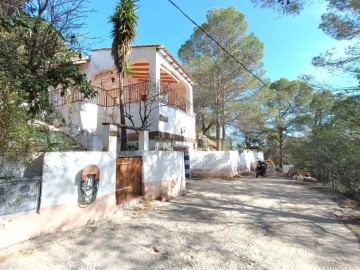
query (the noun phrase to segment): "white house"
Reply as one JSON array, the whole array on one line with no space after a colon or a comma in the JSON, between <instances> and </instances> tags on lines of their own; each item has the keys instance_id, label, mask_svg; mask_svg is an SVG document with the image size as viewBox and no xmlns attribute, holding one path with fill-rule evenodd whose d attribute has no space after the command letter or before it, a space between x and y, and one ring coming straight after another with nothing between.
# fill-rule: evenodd
<instances>
[{"instance_id":1,"label":"white house","mask_svg":"<svg viewBox=\"0 0 360 270\"><path fill-rule=\"evenodd\" d=\"M130 126L143 127L149 131L149 150L192 150L196 140L195 125L195 117L193 111L193 88L194 82L188 73L165 47L157 44L153 45L132 46L130 60L130 72L124 79L124 97L127 116L126 124ZM62 97L55 91L55 105L66 126L71 126L70 132L74 135L79 135L81 139L81 144L89 150L101 150L102 144L102 126L103 122L120 123L119 102L119 79L111 53L111 48L94 49L89 57L76 61L81 71L93 85L97 88L98 96L92 99L84 99L76 90L68 91L68 95ZM138 134L133 130L128 130L128 142L134 145L138 142Z\"/></svg>"}]
</instances>

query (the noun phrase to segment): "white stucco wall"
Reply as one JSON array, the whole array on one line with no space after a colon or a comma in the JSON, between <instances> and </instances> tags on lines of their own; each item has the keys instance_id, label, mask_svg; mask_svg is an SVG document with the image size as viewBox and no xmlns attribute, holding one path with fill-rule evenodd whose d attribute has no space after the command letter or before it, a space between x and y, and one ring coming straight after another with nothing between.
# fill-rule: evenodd
<instances>
[{"instance_id":1,"label":"white stucco wall","mask_svg":"<svg viewBox=\"0 0 360 270\"><path fill-rule=\"evenodd\" d=\"M143 164L144 182L150 182L162 180L175 179L185 179L184 156L182 152L168 151L143 151Z\"/></svg>"},{"instance_id":2,"label":"white stucco wall","mask_svg":"<svg viewBox=\"0 0 360 270\"><path fill-rule=\"evenodd\" d=\"M110 120L107 115L112 114L114 119L120 119L119 109L117 107L111 108L106 108L93 104L87 103L82 101L72 104L72 107L64 106L58 107L58 108L65 120L67 126L71 124L71 127L68 131L72 136L80 134L80 132L87 133L80 136L80 143L89 150L96 151L100 151L102 144L102 123L106 122ZM148 128L150 132L153 131L159 131L186 137L195 140L196 136L195 129L195 118L181 111L175 109L169 106L157 105L161 102L156 101L154 105L155 109L151 113L149 120L151 124ZM131 105L131 113L134 118L135 126L139 127L140 119L138 105L136 102ZM168 121L164 122L159 120L159 114L168 117ZM150 149L154 149L155 145L155 141L150 141ZM126 124L130 126L133 124L126 118ZM181 129L186 130L182 135ZM193 144L188 144L191 149ZM132 132L130 129L128 133Z\"/></svg>"},{"instance_id":3,"label":"white stucco wall","mask_svg":"<svg viewBox=\"0 0 360 270\"><path fill-rule=\"evenodd\" d=\"M101 150L102 142L102 123L103 123L109 120L106 116L107 112L106 108L99 106L95 104L89 103L83 101L79 101L69 105L65 105L56 107L57 112L61 114L65 121L65 127L60 127L61 130L68 134L72 136L80 136L79 139L80 144L88 150L99 151Z\"/></svg>"},{"instance_id":4,"label":"white stucco wall","mask_svg":"<svg viewBox=\"0 0 360 270\"><path fill-rule=\"evenodd\" d=\"M181 111L175 109L169 106L161 106L159 109L159 114L163 115L168 117L168 121L167 123L160 121L159 124L159 130L165 132L171 133L172 134L181 135L188 138L196 139L195 122L195 118ZM181 128L185 129L185 133L181 134Z\"/></svg>"},{"instance_id":5,"label":"white stucco wall","mask_svg":"<svg viewBox=\"0 0 360 270\"><path fill-rule=\"evenodd\" d=\"M105 70L114 68L114 61L112 57L110 51L112 50L104 49L100 49L98 50L94 50L91 52L91 56L90 61L80 66L80 71L84 74L86 74L86 79L91 80L93 75L100 72L101 70Z\"/></svg>"},{"instance_id":6,"label":"white stucco wall","mask_svg":"<svg viewBox=\"0 0 360 270\"><path fill-rule=\"evenodd\" d=\"M185 183L184 153L175 151L131 151L127 152L121 152L121 157L142 156L142 181L145 195L154 195L154 197L160 197L164 191L168 194L171 194L177 196L184 192L186 188Z\"/></svg>"},{"instance_id":7,"label":"white stucco wall","mask_svg":"<svg viewBox=\"0 0 360 270\"><path fill-rule=\"evenodd\" d=\"M66 204L73 202L78 202L80 198L79 187L83 168L90 164L96 164L100 169L100 179L98 192L97 196L102 196L116 192L115 191L116 169L115 160L116 158L115 153L107 152L53 152L45 154L44 160L42 181L43 179L41 207L43 207Z\"/></svg>"},{"instance_id":8,"label":"white stucco wall","mask_svg":"<svg viewBox=\"0 0 360 270\"><path fill-rule=\"evenodd\" d=\"M63 116L66 125L69 126L69 125L73 126L73 132L76 133L76 126L78 127L78 131L85 130L90 133L94 134L101 135L102 129L101 130L102 124L106 118L106 112L104 108L95 104L89 103L82 101L81 101L66 105L60 106L56 108L59 113Z\"/></svg>"},{"instance_id":9,"label":"white stucco wall","mask_svg":"<svg viewBox=\"0 0 360 270\"><path fill-rule=\"evenodd\" d=\"M158 102L154 102L153 108L154 108L151 113L149 119L149 121L151 124L147 129L151 130L149 131L154 131L158 130L159 109L157 107ZM132 103L130 108L130 112L129 113L133 115L134 122L136 127L139 127L141 122L140 120L139 109L139 104L137 103ZM115 108L106 108L106 112L109 114L113 114L114 115L114 119L120 119L120 112L119 110L116 106ZM129 119L126 118L126 125L132 126L132 124ZM128 106L126 106L126 110L128 111Z\"/></svg>"},{"instance_id":10,"label":"white stucco wall","mask_svg":"<svg viewBox=\"0 0 360 270\"><path fill-rule=\"evenodd\" d=\"M149 122L152 124L147 128L150 132L153 131L159 131L186 137L187 138L196 139L195 126L195 118L187 114L182 111L177 110L169 106L164 105L160 102L156 101L154 104L154 109L149 118ZM131 113L133 117L135 123L140 123L139 108L138 102L131 105ZM115 119L120 119L119 110L117 109L107 108L105 112L113 114ZM100 114L98 117L98 123L106 122L106 118L103 117L104 114ZM159 114L168 117L168 121L164 122L159 120ZM151 140L149 144L150 149L155 149L155 140ZM126 124L130 126L133 124L126 118ZM185 131L182 135L181 131L182 127ZM193 147L191 143L188 144L191 149ZM128 129L128 133L135 132ZM97 150L100 148L92 148L92 150Z\"/></svg>"},{"instance_id":11,"label":"white stucco wall","mask_svg":"<svg viewBox=\"0 0 360 270\"><path fill-rule=\"evenodd\" d=\"M251 167L251 163L255 161L258 158L263 160L263 152L255 152L248 150L244 150L244 152L240 153L236 151L196 151L190 152L190 172L192 177L230 177L235 176L243 172L250 171Z\"/></svg>"},{"instance_id":12,"label":"white stucco wall","mask_svg":"<svg viewBox=\"0 0 360 270\"><path fill-rule=\"evenodd\" d=\"M182 111L176 109L170 106L168 106L160 102L156 101L153 106L154 109L152 111L149 118L150 126L148 127L149 131L157 131L170 133L172 134L185 136L185 137L194 139L196 138L195 123L195 118L189 115ZM138 103L132 103L130 113L132 114L135 123L140 123L139 108ZM119 110L115 108L115 110L107 107L107 113L111 113L115 115L115 119L120 119ZM169 118L167 122L159 121L160 114ZM126 124L131 126L131 122L126 118ZM185 128L185 133L181 134L181 128ZM104 118L100 120L105 120Z\"/></svg>"},{"instance_id":13,"label":"white stucco wall","mask_svg":"<svg viewBox=\"0 0 360 270\"><path fill-rule=\"evenodd\" d=\"M259 152L246 149L241 153L241 155L246 164L247 169L250 170L252 169L252 164L258 160L258 159L264 161L264 156L263 152Z\"/></svg>"},{"instance_id":14,"label":"white stucco wall","mask_svg":"<svg viewBox=\"0 0 360 270\"><path fill-rule=\"evenodd\" d=\"M109 148L112 152L58 152L46 153L44 157L42 177L41 204L38 214L34 210L0 217L0 248L2 248L35 237L50 233L67 230L75 227L85 225L91 220L96 220L104 218L114 212L116 208L115 190L116 172L116 155L114 150L117 140L111 137L109 140ZM90 164L94 164L100 167L100 180L98 193L95 201L89 205L84 205L80 200L79 186L83 168Z\"/></svg>"}]
</instances>

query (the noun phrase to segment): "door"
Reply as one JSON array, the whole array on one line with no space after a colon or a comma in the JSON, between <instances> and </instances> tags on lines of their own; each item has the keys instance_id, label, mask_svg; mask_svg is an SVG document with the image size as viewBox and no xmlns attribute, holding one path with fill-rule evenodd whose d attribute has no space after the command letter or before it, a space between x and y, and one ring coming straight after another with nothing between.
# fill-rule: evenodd
<instances>
[{"instance_id":1,"label":"door","mask_svg":"<svg viewBox=\"0 0 360 270\"><path fill-rule=\"evenodd\" d=\"M116 183L116 198L117 204L125 200L133 197L140 196L142 192L141 188L142 176L142 157L128 157L124 158L117 158Z\"/></svg>"}]
</instances>

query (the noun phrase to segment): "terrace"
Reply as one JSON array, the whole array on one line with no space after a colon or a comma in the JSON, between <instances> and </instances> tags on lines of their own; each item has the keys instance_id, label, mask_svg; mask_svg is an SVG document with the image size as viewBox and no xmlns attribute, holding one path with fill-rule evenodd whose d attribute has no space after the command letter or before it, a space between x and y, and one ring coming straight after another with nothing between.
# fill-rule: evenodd
<instances>
[{"instance_id":1,"label":"terrace","mask_svg":"<svg viewBox=\"0 0 360 270\"><path fill-rule=\"evenodd\" d=\"M125 104L128 104L140 102L145 102L149 100L157 100L176 109L180 110L192 116L192 106L191 102L182 96L175 90L170 87L169 83L165 82L160 82L153 86L158 88L160 94L151 96L150 94L150 90L152 86L150 82L148 81L124 86L124 98ZM85 99L79 91L75 90L69 90L62 98L60 94L60 89L53 91L53 103L55 107L80 101L83 101L105 107L119 106L119 88L114 88L106 90L100 87L96 87L98 94L96 97L89 99Z\"/></svg>"}]
</instances>

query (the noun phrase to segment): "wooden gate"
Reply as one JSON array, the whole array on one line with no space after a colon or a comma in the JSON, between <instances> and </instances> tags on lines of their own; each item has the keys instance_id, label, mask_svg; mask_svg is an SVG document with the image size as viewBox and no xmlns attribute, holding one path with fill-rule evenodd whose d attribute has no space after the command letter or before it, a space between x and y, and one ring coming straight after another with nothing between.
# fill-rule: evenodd
<instances>
[{"instance_id":1,"label":"wooden gate","mask_svg":"<svg viewBox=\"0 0 360 270\"><path fill-rule=\"evenodd\" d=\"M142 176L142 157L127 157L125 158L117 158L116 179L116 199L117 203L133 197L140 196L142 192L141 188Z\"/></svg>"}]
</instances>

